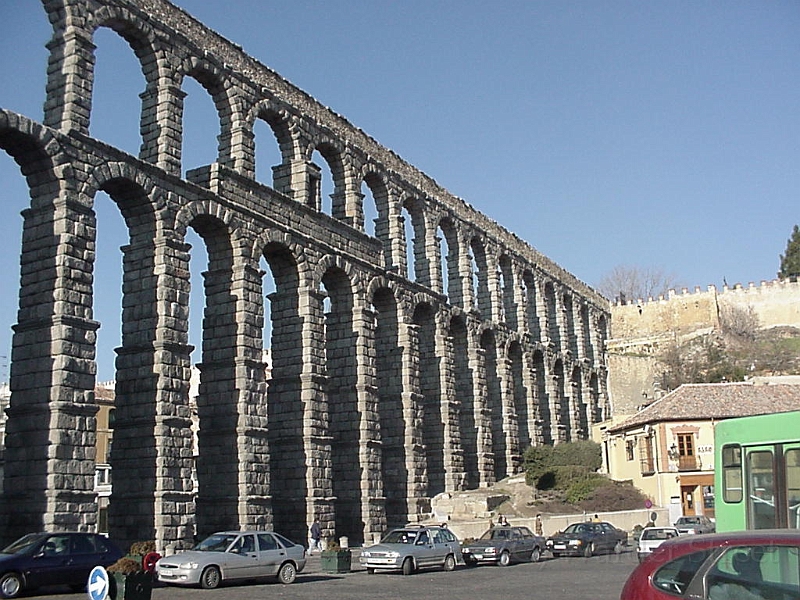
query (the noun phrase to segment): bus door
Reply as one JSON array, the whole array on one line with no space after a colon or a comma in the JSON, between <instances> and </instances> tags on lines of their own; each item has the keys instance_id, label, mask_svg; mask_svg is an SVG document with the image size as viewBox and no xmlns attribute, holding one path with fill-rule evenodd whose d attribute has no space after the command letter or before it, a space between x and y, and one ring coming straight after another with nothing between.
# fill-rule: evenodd
<instances>
[{"instance_id":1,"label":"bus door","mask_svg":"<svg viewBox=\"0 0 800 600\"><path fill-rule=\"evenodd\" d=\"M747 498L747 521L749 529L766 529L778 527L779 513L776 504L776 485L777 481L776 446L772 445L746 447L745 466Z\"/></svg>"},{"instance_id":2,"label":"bus door","mask_svg":"<svg viewBox=\"0 0 800 600\"><path fill-rule=\"evenodd\" d=\"M783 444L783 479L785 483L786 528L800 529L800 443Z\"/></svg>"},{"instance_id":3,"label":"bus door","mask_svg":"<svg viewBox=\"0 0 800 600\"><path fill-rule=\"evenodd\" d=\"M747 521L749 529L790 528L800 529L800 443L747 446L745 464L747 499Z\"/></svg>"}]
</instances>

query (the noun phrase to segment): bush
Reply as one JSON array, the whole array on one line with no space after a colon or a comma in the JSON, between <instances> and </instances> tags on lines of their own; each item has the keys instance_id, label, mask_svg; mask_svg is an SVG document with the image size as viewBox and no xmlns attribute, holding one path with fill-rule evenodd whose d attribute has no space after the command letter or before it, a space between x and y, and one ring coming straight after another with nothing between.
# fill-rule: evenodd
<instances>
[{"instance_id":1,"label":"bush","mask_svg":"<svg viewBox=\"0 0 800 600\"><path fill-rule=\"evenodd\" d=\"M130 555L145 555L151 552L155 552L156 548L155 541L141 541L133 543L130 548Z\"/></svg>"},{"instance_id":2,"label":"bush","mask_svg":"<svg viewBox=\"0 0 800 600\"><path fill-rule=\"evenodd\" d=\"M568 503L577 505L588 499L593 498L597 490L602 487L615 485L613 481L601 476L593 476L591 478L575 481L567 488L565 498ZM597 508L593 506L592 510L606 510Z\"/></svg>"},{"instance_id":3,"label":"bush","mask_svg":"<svg viewBox=\"0 0 800 600\"><path fill-rule=\"evenodd\" d=\"M123 557L108 567L107 566L107 571L111 573L115 572L128 575L142 571L142 565L137 561L128 557Z\"/></svg>"},{"instance_id":4,"label":"bush","mask_svg":"<svg viewBox=\"0 0 800 600\"><path fill-rule=\"evenodd\" d=\"M565 489L576 479L586 478L600 468L602 461L601 448L599 444L589 441L581 441L561 444L554 446L537 446L528 448L524 453L523 462L526 473L526 482L530 485L534 486L541 490L554 488ZM564 469L568 467L573 470Z\"/></svg>"},{"instance_id":5,"label":"bush","mask_svg":"<svg viewBox=\"0 0 800 600\"><path fill-rule=\"evenodd\" d=\"M627 510L631 510L643 508L647 499L642 492L629 483L624 483L609 481L610 485L606 485L596 488L584 501L580 502L580 506L587 511L601 512Z\"/></svg>"}]
</instances>

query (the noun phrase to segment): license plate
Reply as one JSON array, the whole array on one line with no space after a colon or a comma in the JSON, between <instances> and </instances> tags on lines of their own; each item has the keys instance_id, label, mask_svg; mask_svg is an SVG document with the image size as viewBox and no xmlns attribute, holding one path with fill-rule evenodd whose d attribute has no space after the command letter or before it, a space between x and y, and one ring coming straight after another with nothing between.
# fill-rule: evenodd
<instances>
[{"instance_id":1,"label":"license plate","mask_svg":"<svg viewBox=\"0 0 800 600\"><path fill-rule=\"evenodd\" d=\"M565 550L566 548L566 546L562 544L558 545L559 544L555 545L554 544L554 549L559 550Z\"/></svg>"}]
</instances>

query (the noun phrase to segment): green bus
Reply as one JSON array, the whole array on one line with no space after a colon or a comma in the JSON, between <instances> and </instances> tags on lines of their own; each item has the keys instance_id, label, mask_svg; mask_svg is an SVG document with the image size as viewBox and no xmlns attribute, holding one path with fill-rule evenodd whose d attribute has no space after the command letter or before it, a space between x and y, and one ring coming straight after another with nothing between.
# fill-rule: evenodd
<instances>
[{"instance_id":1,"label":"green bus","mask_svg":"<svg viewBox=\"0 0 800 600\"><path fill-rule=\"evenodd\" d=\"M721 532L751 529L786 528L800 529L800 411L728 419L717 423L715 427L715 502L716 529Z\"/></svg>"}]
</instances>

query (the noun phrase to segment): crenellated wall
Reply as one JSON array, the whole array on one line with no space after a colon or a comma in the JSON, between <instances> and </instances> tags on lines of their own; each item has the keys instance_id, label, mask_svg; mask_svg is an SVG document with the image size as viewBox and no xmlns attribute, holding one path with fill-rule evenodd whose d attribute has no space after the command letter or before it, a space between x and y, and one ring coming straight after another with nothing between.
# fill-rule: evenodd
<instances>
[{"instance_id":1,"label":"crenellated wall","mask_svg":"<svg viewBox=\"0 0 800 600\"><path fill-rule=\"evenodd\" d=\"M680 293L670 290L666 297L628 302L624 305L618 304L612 307L611 338L616 342L625 340L632 341L665 335L683 336L719 327L721 310L727 306L753 311L764 329L782 326L800 327L800 281L775 280L769 282L763 281L758 285L751 283L747 286L737 285L719 290L713 284L703 291L698 287L691 293L685 287Z\"/></svg>"}]
</instances>

